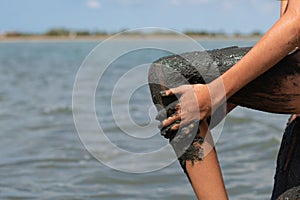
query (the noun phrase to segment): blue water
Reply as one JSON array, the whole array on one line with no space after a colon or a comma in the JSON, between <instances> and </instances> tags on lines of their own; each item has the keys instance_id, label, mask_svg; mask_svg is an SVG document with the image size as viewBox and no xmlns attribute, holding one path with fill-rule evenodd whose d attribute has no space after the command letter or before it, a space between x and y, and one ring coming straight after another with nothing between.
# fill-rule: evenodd
<instances>
[{"instance_id":1,"label":"blue water","mask_svg":"<svg viewBox=\"0 0 300 200\"><path fill-rule=\"evenodd\" d=\"M165 199L196 199L188 181L177 162L171 164L159 170L137 174L121 172L107 166L97 160L85 149L76 130L72 114L72 97L73 87L77 72L86 57L99 42L80 41L82 42L6 42L0 43L0 137L0 199ZM275 167L275 161L284 127L287 120L287 115L276 115L238 108L227 117L222 133L217 143L217 148L226 186L230 199L269 199L272 190ZM129 131L137 135L135 127L125 122L127 115L120 112L117 117L125 121L115 122L110 105L113 87L124 74L138 65L151 62L162 56L169 55L169 51L148 49L143 51L132 52L114 60L99 82L95 94L95 101L96 115L101 126L109 139L118 147L133 152L150 152L168 144L158 133L156 123L151 121L151 114L155 115L147 87L143 84L133 93L129 101L125 98L127 90L131 85L126 83L120 85L122 93L117 95L115 105L117 109L122 109L123 104L128 104L132 119L136 124L143 128L140 134L149 139L140 139L126 135L118 126L118 122ZM212 49L235 45L246 46L254 44L254 40L241 41L215 40L199 41L205 49ZM140 167L145 163L139 162L133 163L126 158L111 157L119 161L123 167L132 169ZM166 46L181 46L180 42L172 40L161 41ZM131 76L133 81L141 78L146 80L146 75L142 73ZM90 122L88 118L84 122L88 128ZM106 49L107 57L112 49ZM96 145L106 148L105 143ZM129 41L133 43L142 41Z\"/></svg>"}]
</instances>

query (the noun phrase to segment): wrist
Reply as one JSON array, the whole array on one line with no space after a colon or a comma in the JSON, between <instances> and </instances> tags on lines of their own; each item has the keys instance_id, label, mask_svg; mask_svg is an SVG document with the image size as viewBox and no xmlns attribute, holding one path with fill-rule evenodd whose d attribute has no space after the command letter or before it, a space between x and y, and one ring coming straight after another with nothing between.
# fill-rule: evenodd
<instances>
[{"instance_id":1,"label":"wrist","mask_svg":"<svg viewBox=\"0 0 300 200\"><path fill-rule=\"evenodd\" d=\"M215 80L208 84L207 83L207 87L209 91L212 104L212 112L213 112L220 106L226 102L227 98L227 94L222 78L219 78Z\"/></svg>"}]
</instances>

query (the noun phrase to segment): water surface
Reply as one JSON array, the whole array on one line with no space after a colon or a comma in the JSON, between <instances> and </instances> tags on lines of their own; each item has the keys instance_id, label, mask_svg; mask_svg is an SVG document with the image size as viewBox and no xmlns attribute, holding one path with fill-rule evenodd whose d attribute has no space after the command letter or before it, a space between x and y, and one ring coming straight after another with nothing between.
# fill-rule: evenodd
<instances>
[{"instance_id":1,"label":"water surface","mask_svg":"<svg viewBox=\"0 0 300 200\"><path fill-rule=\"evenodd\" d=\"M1 148L0 157L0 199L104 199L108 200L121 199L196 199L185 175L176 162L163 169L149 173L135 174L120 172L103 165L86 151L77 134L72 115L72 90L77 71L84 59L98 43L94 42L17 42L13 43L0 43L0 117L1 137L0 144ZM230 199L270 199L275 169L275 161L283 131L287 119L287 115L275 115L239 108L230 114L225 123L224 128L217 144L217 149ZM160 57L168 54L168 52L148 50L126 55L112 63L96 92L96 108L98 118L111 141L117 145L129 151L146 152L165 145L166 141L159 135L155 124L146 127L144 133L155 135L148 140L138 140L126 136L117 126L112 117L109 103L111 95L112 86L120 77L134 66L153 61ZM129 103L133 121L144 127L150 120L148 112L152 104L147 87L141 87L134 94ZM239 41L212 40L200 42L207 49L219 48L233 45L246 46L251 45L256 41ZM163 41L166 46L181 45L175 41ZM125 158L124 165L140 165L144 163L128 163ZM127 103L120 98L119 107ZM128 129L134 131L134 128L129 125ZM136 74L136 76L145 76L145 74Z\"/></svg>"}]
</instances>

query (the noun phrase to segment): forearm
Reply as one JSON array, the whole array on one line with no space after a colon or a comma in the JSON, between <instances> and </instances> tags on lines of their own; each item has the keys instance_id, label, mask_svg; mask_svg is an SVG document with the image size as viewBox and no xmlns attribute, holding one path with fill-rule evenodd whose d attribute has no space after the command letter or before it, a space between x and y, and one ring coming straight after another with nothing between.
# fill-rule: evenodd
<instances>
[{"instance_id":1,"label":"forearm","mask_svg":"<svg viewBox=\"0 0 300 200\"><path fill-rule=\"evenodd\" d=\"M231 97L235 93L251 81L269 69L282 59L299 44L299 26L300 24L298 10L289 8L287 11L278 21L252 49L244 58L229 70L221 76L221 80L223 83L227 98ZM296 0L298 5L300 8L300 1ZM212 83L216 85L214 88L221 83Z\"/></svg>"}]
</instances>

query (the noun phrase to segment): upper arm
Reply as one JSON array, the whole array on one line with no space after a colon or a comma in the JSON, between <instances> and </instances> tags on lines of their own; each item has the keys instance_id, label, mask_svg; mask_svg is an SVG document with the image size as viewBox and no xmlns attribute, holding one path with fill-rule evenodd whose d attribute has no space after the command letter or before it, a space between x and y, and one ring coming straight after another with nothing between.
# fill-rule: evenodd
<instances>
[{"instance_id":1,"label":"upper arm","mask_svg":"<svg viewBox=\"0 0 300 200\"><path fill-rule=\"evenodd\" d=\"M297 36L297 42L299 47L300 43L300 0L289 0L288 3L288 5L284 14L286 16L284 16L286 23L287 23L294 28L293 29Z\"/></svg>"}]
</instances>

